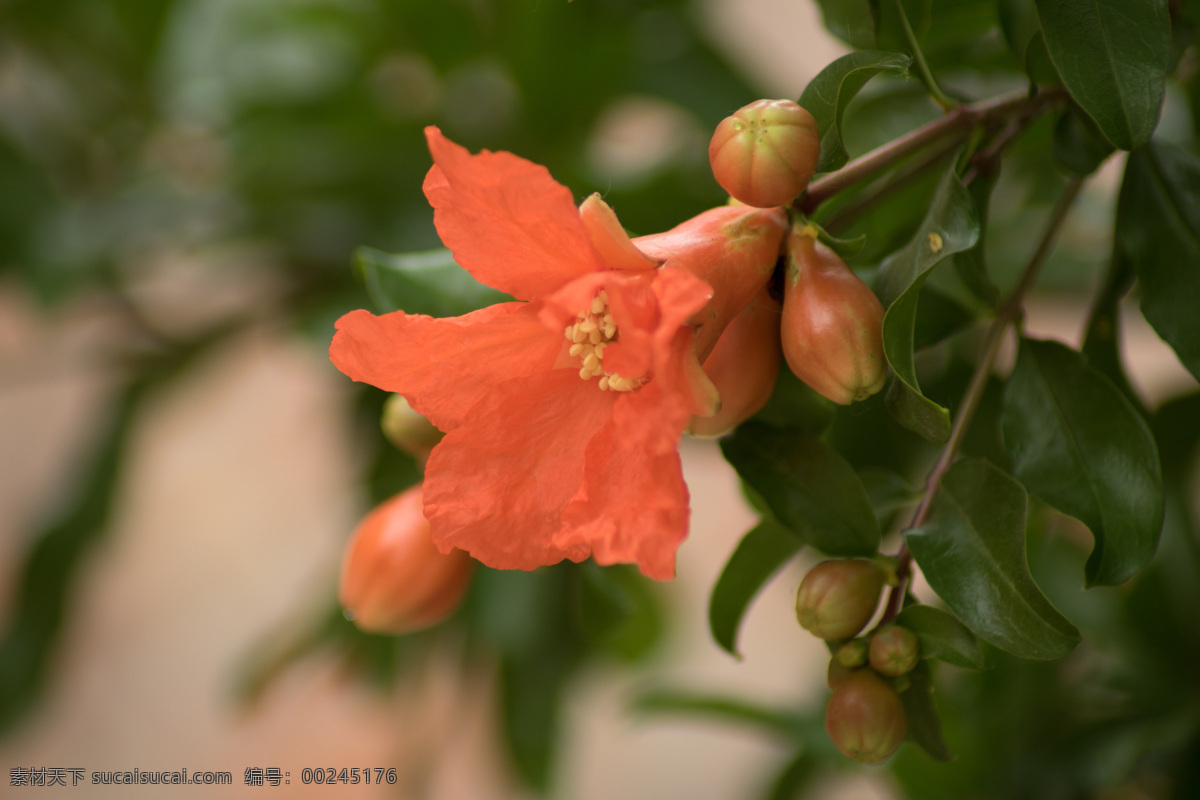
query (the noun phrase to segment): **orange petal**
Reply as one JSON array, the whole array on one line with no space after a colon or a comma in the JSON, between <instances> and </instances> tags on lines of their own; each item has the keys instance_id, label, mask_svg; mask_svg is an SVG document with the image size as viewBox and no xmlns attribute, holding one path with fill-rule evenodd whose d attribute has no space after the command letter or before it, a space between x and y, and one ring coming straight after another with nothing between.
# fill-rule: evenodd
<instances>
[{"instance_id":1,"label":"orange petal","mask_svg":"<svg viewBox=\"0 0 1200 800\"><path fill-rule=\"evenodd\" d=\"M689 417L686 402L656 379L636 392L620 397L611 419L591 440L586 452L587 492L570 505L564 518L570 525L555 539L561 548L586 546L599 564L636 563L646 576L663 581L674 577L676 549L686 536L689 516L688 495L677 450L682 429ZM690 346L690 336L679 340Z\"/></svg>"},{"instance_id":2,"label":"orange petal","mask_svg":"<svg viewBox=\"0 0 1200 800\"><path fill-rule=\"evenodd\" d=\"M638 271L655 269L660 263L638 250L617 218L615 212L603 200L598 193L592 193L579 207L580 216L594 246L608 269Z\"/></svg>"},{"instance_id":3,"label":"orange petal","mask_svg":"<svg viewBox=\"0 0 1200 800\"><path fill-rule=\"evenodd\" d=\"M502 303L456 318L439 319L396 312L377 317L364 310L350 312L337 321L337 331L330 348L330 357L336 367L352 379L405 395L411 405L443 431L450 431L465 423L472 406L500 386L521 381L531 374L550 369L561 350L564 338L546 329L538 320L536 307L526 303Z\"/></svg>"},{"instance_id":4,"label":"orange petal","mask_svg":"<svg viewBox=\"0 0 1200 800\"><path fill-rule=\"evenodd\" d=\"M426 128L426 135L435 164L425 179L424 190L435 211L434 221L443 243L452 250L456 261L482 282L525 301L543 297L577 276L603 268L569 190L554 180L546 168L506 152L481 151L477 156L445 138L436 127Z\"/></svg>"},{"instance_id":5,"label":"orange petal","mask_svg":"<svg viewBox=\"0 0 1200 800\"><path fill-rule=\"evenodd\" d=\"M557 537L563 527L562 512L584 486L585 453L590 440L607 421L617 397L614 393L600 391L595 381L582 381L573 370L556 370L497 388L477 405L470 423L448 434L429 459L424 487L425 509L435 542L444 551L451 547L462 549L487 565L501 569L532 569L568 558L577 562L587 557L589 549L584 542L558 542Z\"/></svg>"}]
</instances>

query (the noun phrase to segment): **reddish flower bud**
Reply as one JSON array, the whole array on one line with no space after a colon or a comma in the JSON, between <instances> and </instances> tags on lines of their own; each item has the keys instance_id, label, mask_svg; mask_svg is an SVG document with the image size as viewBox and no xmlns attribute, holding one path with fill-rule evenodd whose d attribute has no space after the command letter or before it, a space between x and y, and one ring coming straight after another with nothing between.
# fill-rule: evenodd
<instances>
[{"instance_id":1,"label":"reddish flower bud","mask_svg":"<svg viewBox=\"0 0 1200 800\"><path fill-rule=\"evenodd\" d=\"M859 668L849 667L841 663L839 659L835 657L830 659L827 669L827 686L832 690L837 688L847 677Z\"/></svg>"},{"instance_id":2,"label":"reddish flower bud","mask_svg":"<svg viewBox=\"0 0 1200 800\"><path fill-rule=\"evenodd\" d=\"M772 394L782 361L782 354L779 335L780 305L764 286L742 311L734 317L703 364L703 369L718 391L721 399L720 409L712 417L693 416L688 431L695 436L720 436L762 409Z\"/></svg>"},{"instance_id":3,"label":"reddish flower bud","mask_svg":"<svg viewBox=\"0 0 1200 800\"><path fill-rule=\"evenodd\" d=\"M386 438L398 449L413 456L422 464L433 448L440 442L444 435L423 416L414 410L402 395L392 394L385 403L381 419L381 427Z\"/></svg>"},{"instance_id":4,"label":"reddish flower bud","mask_svg":"<svg viewBox=\"0 0 1200 800\"><path fill-rule=\"evenodd\" d=\"M447 617L460 604L469 582L474 561L464 552L457 549L443 555L430 539L430 526L423 513L421 488L418 484L378 506L359 523L345 552L340 581L339 598L348 615L361 629L374 632L405 633L432 626Z\"/></svg>"},{"instance_id":5,"label":"reddish flower bud","mask_svg":"<svg viewBox=\"0 0 1200 800\"><path fill-rule=\"evenodd\" d=\"M796 604L797 618L802 627L824 640L837 640L854 636L870 621L878 604L884 582L884 572L875 562L859 559L842 559L822 562L809 571L801 583L797 593Z\"/></svg>"},{"instance_id":6,"label":"reddish flower bud","mask_svg":"<svg viewBox=\"0 0 1200 800\"><path fill-rule=\"evenodd\" d=\"M869 648L869 659L872 667L881 674L892 677L896 677L908 673L917 665L920 655L919 640L915 633L905 628L894 625L881 630L872 636Z\"/></svg>"},{"instance_id":7,"label":"reddish flower bud","mask_svg":"<svg viewBox=\"0 0 1200 800\"><path fill-rule=\"evenodd\" d=\"M789 366L795 375L826 398L843 405L866 398L883 388L887 376L882 337L883 307L874 294L833 251L816 241L816 230L808 226L790 234L788 240L788 264L784 284L784 300L781 332L783 352Z\"/></svg>"},{"instance_id":8,"label":"reddish flower bud","mask_svg":"<svg viewBox=\"0 0 1200 800\"><path fill-rule=\"evenodd\" d=\"M826 711L826 729L833 742L843 754L857 762L875 764L883 762L899 748L907 735L907 719L901 700L894 689L870 669L858 669L849 674L835 687Z\"/></svg>"},{"instance_id":9,"label":"reddish flower bud","mask_svg":"<svg viewBox=\"0 0 1200 800\"><path fill-rule=\"evenodd\" d=\"M716 180L735 199L747 205L764 208L786 204L803 192L814 174L820 151L818 126L809 112L790 100L759 100L742 108L718 124L709 146L710 163Z\"/></svg>"}]
</instances>

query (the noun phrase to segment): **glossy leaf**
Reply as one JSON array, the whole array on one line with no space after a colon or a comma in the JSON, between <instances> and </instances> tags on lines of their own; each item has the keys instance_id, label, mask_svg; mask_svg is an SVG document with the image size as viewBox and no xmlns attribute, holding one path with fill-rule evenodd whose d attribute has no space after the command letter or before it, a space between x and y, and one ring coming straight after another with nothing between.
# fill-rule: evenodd
<instances>
[{"instance_id":1,"label":"glossy leaf","mask_svg":"<svg viewBox=\"0 0 1200 800\"><path fill-rule=\"evenodd\" d=\"M1067 655L1081 639L1078 631L1049 601L1031 577L1025 551L1026 492L1019 483L984 460L970 459L958 462L945 474L926 523L905 533L909 548L931 587L961 621L979 637L1008 652L1024 658L1051 659Z\"/></svg>"},{"instance_id":2,"label":"glossy leaf","mask_svg":"<svg viewBox=\"0 0 1200 800\"><path fill-rule=\"evenodd\" d=\"M1065 85L1079 106L1093 118L1107 139L1121 149L1131 150L1146 143L1156 127L1164 90L1171 38L1170 22L1165 0L1036 0L1037 10L1049 53Z\"/></svg>"},{"instance_id":3,"label":"glossy leaf","mask_svg":"<svg viewBox=\"0 0 1200 800\"><path fill-rule=\"evenodd\" d=\"M770 519L765 519L745 535L726 564L713 590L709 605L709 624L713 637L721 647L731 654L740 657L737 648L737 635L746 610L761 590L803 546L803 542L796 534Z\"/></svg>"},{"instance_id":4,"label":"glossy leaf","mask_svg":"<svg viewBox=\"0 0 1200 800\"><path fill-rule=\"evenodd\" d=\"M984 669L987 665L987 660L976 636L964 624L951 614L932 605L913 604L904 608L895 618L898 624L916 633L920 641L922 657L934 658L958 667L973 669Z\"/></svg>"},{"instance_id":5,"label":"glossy leaf","mask_svg":"<svg viewBox=\"0 0 1200 800\"><path fill-rule=\"evenodd\" d=\"M1172 145L1154 142L1130 155L1118 202L1116 240L1119 257L1129 259L1139 278L1142 312L1158 333L1173 349L1185 367L1200 381L1200 328L1195 317L1200 305L1200 159Z\"/></svg>"},{"instance_id":6,"label":"glossy leaf","mask_svg":"<svg viewBox=\"0 0 1200 800\"><path fill-rule=\"evenodd\" d=\"M823 69L806 87L799 100L799 104L809 111L816 121L821 138L821 153L817 168L818 173L838 169L848 161L848 154L843 140L841 128L846 107L868 80L883 71L906 72L911 59L906 55L879 51L859 51L841 57Z\"/></svg>"},{"instance_id":7,"label":"glossy leaf","mask_svg":"<svg viewBox=\"0 0 1200 800\"><path fill-rule=\"evenodd\" d=\"M941 723L933 697L934 687L930 668L928 662L922 660L907 676L909 685L900 695L908 723L908 738L918 745L931 757L938 761L950 761L954 759L954 755L944 741Z\"/></svg>"},{"instance_id":8,"label":"glossy leaf","mask_svg":"<svg viewBox=\"0 0 1200 800\"><path fill-rule=\"evenodd\" d=\"M885 527L886 521L890 519L895 512L918 499L919 495L900 475L890 470L870 466L860 471L860 477L867 491L870 501L881 527Z\"/></svg>"},{"instance_id":9,"label":"glossy leaf","mask_svg":"<svg viewBox=\"0 0 1200 800\"><path fill-rule=\"evenodd\" d=\"M805 541L825 553L838 556L870 556L877 551L880 533L866 490L851 465L828 445L807 432L798 429L776 428L759 422L749 422L739 427L732 436L721 440L722 452L744 481L759 493L779 522L801 535Z\"/></svg>"},{"instance_id":10,"label":"glossy leaf","mask_svg":"<svg viewBox=\"0 0 1200 800\"><path fill-rule=\"evenodd\" d=\"M901 424L933 442L944 442L950 434L949 411L925 397L920 390L914 365L915 329L919 295L929 271L948 256L972 248L979 238L980 224L972 199L951 167L942 178L926 216L907 245L886 259L880 266L875 289L886 307L883 328L885 354L898 379L889 387L888 409Z\"/></svg>"},{"instance_id":11,"label":"glossy leaf","mask_svg":"<svg viewBox=\"0 0 1200 800\"><path fill-rule=\"evenodd\" d=\"M425 314L436 317L459 316L489 305L512 300L510 296L481 283L455 262L451 250L441 249L417 253L391 254L361 246L356 252L356 260L372 300L381 312L401 310L411 314Z\"/></svg>"},{"instance_id":12,"label":"glossy leaf","mask_svg":"<svg viewBox=\"0 0 1200 800\"><path fill-rule=\"evenodd\" d=\"M1028 489L1055 507L1089 526L1097 542L1086 565L1087 585L1115 585L1126 581L1147 563L1155 552L1163 518L1163 485L1157 449L1148 424L1120 391L1087 363L1081 354L1055 342L1024 339L1006 390L1002 427L1016 475Z\"/></svg>"}]
</instances>

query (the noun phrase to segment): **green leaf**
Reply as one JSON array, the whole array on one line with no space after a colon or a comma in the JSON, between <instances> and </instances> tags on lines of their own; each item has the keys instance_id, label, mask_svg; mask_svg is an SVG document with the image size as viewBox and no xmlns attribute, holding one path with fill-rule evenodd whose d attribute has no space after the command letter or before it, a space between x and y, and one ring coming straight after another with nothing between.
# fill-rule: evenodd
<instances>
[{"instance_id":1,"label":"green leaf","mask_svg":"<svg viewBox=\"0 0 1200 800\"><path fill-rule=\"evenodd\" d=\"M974 297L989 308L994 309L999 305L999 291L989 276L986 256L991 195L999 177L1000 170L998 161L990 170L986 164L981 168L981 172L968 188L980 223L980 231L976 245L955 255L954 264L958 278Z\"/></svg>"},{"instance_id":2,"label":"green leaf","mask_svg":"<svg viewBox=\"0 0 1200 800\"><path fill-rule=\"evenodd\" d=\"M961 304L935 288L931 283L922 287L918 303L919 313L915 319L913 337L913 350L917 351L940 342L975 321L975 315Z\"/></svg>"},{"instance_id":3,"label":"green leaf","mask_svg":"<svg viewBox=\"0 0 1200 800\"><path fill-rule=\"evenodd\" d=\"M875 48L875 15L872 0L816 0L821 9L826 29L856 49L866 50Z\"/></svg>"},{"instance_id":4,"label":"green leaf","mask_svg":"<svg viewBox=\"0 0 1200 800\"><path fill-rule=\"evenodd\" d=\"M898 422L931 441L940 443L949 438L950 422L948 410L922 395L917 379L914 360L916 319L920 291L931 269L948 256L973 248L980 234L980 225L971 196L959 180L952 166L944 175L934 195L928 213L907 245L883 261L874 288L887 308L883 324L884 352L898 379L892 383L887 398L889 411Z\"/></svg>"},{"instance_id":5,"label":"green leaf","mask_svg":"<svg viewBox=\"0 0 1200 800\"><path fill-rule=\"evenodd\" d=\"M7 592L12 600L8 607L6 624L0 634L0 732L9 730L28 713L41 694L45 680L53 674L52 660L71 607L72 589L88 554L105 536L122 474L122 458L148 384L140 380L127 387L117 401L114 417L104 430L95 452L87 456L87 468L78 485L59 500L59 516L37 533L22 564L17 585Z\"/></svg>"},{"instance_id":6,"label":"green leaf","mask_svg":"<svg viewBox=\"0 0 1200 800\"><path fill-rule=\"evenodd\" d=\"M1131 264L1115 250L1101 289L1097 295L1089 315L1082 352L1090 366L1108 378L1144 417L1144 408L1142 402L1130 384L1122 364L1120 351L1121 333L1120 303L1133 284L1135 275Z\"/></svg>"},{"instance_id":7,"label":"green leaf","mask_svg":"<svg viewBox=\"0 0 1200 800\"><path fill-rule=\"evenodd\" d=\"M983 669L988 666L986 657L976 636L964 624L951 614L931 605L913 604L904 608L896 617L897 623L917 634L921 644L921 653L923 657L935 658L958 667L972 669Z\"/></svg>"},{"instance_id":8,"label":"green leaf","mask_svg":"<svg viewBox=\"0 0 1200 800\"><path fill-rule=\"evenodd\" d=\"M803 536L805 541L825 553L838 556L871 556L877 551L881 534L865 488L851 465L832 448L811 434L799 429L777 428L754 421L744 424L720 443L725 456L745 482L758 491L778 521Z\"/></svg>"},{"instance_id":9,"label":"green leaf","mask_svg":"<svg viewBox=\"0 0 1200 800\"><path fill-rule=\"evenodd\" d=\"M726 564L713 590L709 605L709 624L713 637L721 647L734 656L739 656L736 643L740 625L747 608L763 587L801 549L803 542L796 534L772 520L765 519L745 535Z\"/></svg>"},{"instance_id":10,"label":"green leaf","mask_svg":"<svg viewBox=\"0 0 1200 800\"><path fill-rule=\"evenodd\" d=\"M868 467L860 471L860 477L867 491L872 507L881 526L885 526L885 522L898 510L915 501L920 495L900 475L891 470L875 467Z\"/></svg>"},{"instance_id":11,"label":"green leaf","mask_svg":"<svg viewBox=\"0 0 1200 800\"><path fill-rule=\"evenodd\" d=\"M361 246L355 254L358 267L361 271L370 297L382 313L402 310L411 314L424 314L435 317L459 316L489 305L512 300L509 295L482 284L456 263L450 250L442 249L416 253L392 254Z\"/></svg>"},{"instance_id":12,"label":"green leaf","mask_svg":"<svg viewBox=\"0 0 1200 800\"><path fill-rule=\"evenodd\" d=\"M1072 105L1060 116L1054 131L1053 152L1057 164L1067 171L1079 175L1090 175L1113 153L1114 147L1105 138L1094 122L1076 106Z\"/></svg>"},{"instance_id":13,"label":"green leaf","mask_svg":"<svg viewBox=\"0 0 1200 800\"><path fill-rule=\"evenodd\" d=\"M1022 339L1016 365L1007 385L1001 428L1018 478L1033 492L1063 512L1084 522L1091 530L1097 543L1086 565L1087 585L1116 585L1125 581L1148 563L1155 551L1163 520L1163 484L1157 449L1148 424L1120 391L1110 381L1088 365L1082 355L1056 342Z\"/></svg>"},{"instance_id":14,"label":"green leaf","mask_svg":"<svg viewBox=\"0 0 1200 800\"><path fill-rule=\"evenodd\" d=\"M636 706L640 711L659 714L687 714L715 718L742 723L771 734L780 735L788 739L804 739L809 728L804 718L798 715L784 713L773 708L727 697L692 694L667 690L648 692L637 699Z\"/></svg>"},{"instance_id":15,"label":"green leaf","mask_svg":"<svg viewBox=\"0 0 1200 800\"><path fill-rule=\"evenodd\" d=\"M1012 51L1033 82L1045 86L1062 83L1048 53L1033 0L999 0L998 9L1001 28Z\"/></svg>"},{"instance_id":16,"label":"green leaf","mask_svg":"<svg viewBox=\"0 0 1200 800\"><path fill-rule=\"evenodd\" d=\"M634 662L647 655L661 639L664 627L662 613L651 583L635 569L627 565L599 566L589 560L580 566L580 597L581 629L586 637L605 650L628 662Z\"/></svg>"},{"instance_id":17,"label":"green leaf","mask_svg":"<svg viewBox=\"0 0 1200 800\"><path fill-rule=\"evenodd\" d=\"M1156 126L1164 91L1171 39L1170 21L1165 0L1035 0L1048 51L1065 85L1079 106L1093 118L1107 139L1121 149L1132 150L1148 142Z\"/></svg>"},{"instance_id":18,"label":"green leaf","mask_svg":"<svg viewBox=\"0 0 1200 800\"><path fill-rule=\"evenodd\" d=\"M862 51L851 53L836 60L823 69L806 87L798 103L812 114L817 124L821 139L821 152L816 171L823 172L838 169L848 161L848 155L841 132L842 122L846 107L870 78L883 71L906 72L911 60L907 55L878 51Z\"/></svg>"},{"instance_id":19,"label":"green leaf","mask_svg":"<svg viewBox=\"0 0 1200 800\"><path fill-rule=\"evenodd\" d=\"M936 760L945 762L954 760L954 755L947 746L943 738L940 720L933 697L934 688L929 664L922 660L907 676L910 685L900 695L908 723L908 737Z\"/></svg>"},{"instance_id":20,"label":"green leaf","mask_svg":"<svg viewBox=\"0 0 1200 800\"><path fill-rule=\"evenodd\" d=\"M1200 306L1200 160L1175 146L1159 142L1154 142L1130 155L1118 201L1116 225L1116 244L1120 257L1128 259L1136 270L1140 284L1142 313L1157 332L1174 350L1185 367L1200 381L1200 326L1196 322L1196 313Z\"/></svg>"},{"instance_id":21,"label":"green leaf","mask_svg":"<svg viewBox=\"0 0 1200 800\"><path fill-rule=\"evenodd\" d=\"M925 524L904 534L910 550L932 588L958 618L983 639L1005 651L1024 658L1053 659L1066 655L1080 641L1080 633L1045 597L1030 574L1025 551L1026 492L1020 484L984 460L970 459L958 462L945 474Z\"/></svg>"}]
</instances>

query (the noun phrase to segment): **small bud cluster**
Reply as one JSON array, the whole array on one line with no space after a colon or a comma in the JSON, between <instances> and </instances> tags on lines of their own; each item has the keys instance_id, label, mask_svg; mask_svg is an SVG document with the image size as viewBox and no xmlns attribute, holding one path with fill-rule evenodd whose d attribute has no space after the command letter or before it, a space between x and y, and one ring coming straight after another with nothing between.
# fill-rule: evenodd
<instances>
[{"instance_id":1,"label":"small bud cluster","mask_svg":"<svg viewBox=\"0 0 1200 800\"><path fill-rule=\"evenodd\" d=\"M836 746L847 757L863 763L880 763L892 755L907 736L907 719L899 694L907 685L906 674L916 667L920 657L919 641L913 632L892 623L883 626L864 637L857 636L875 615L888 572L876 562L863 559L841 559L822 562L809 571L801 583L796 598L796 616L802 627L830 643L832 654L826 678L832 693L826 712L826 729Z\"/></svg>"}]
</instances>

